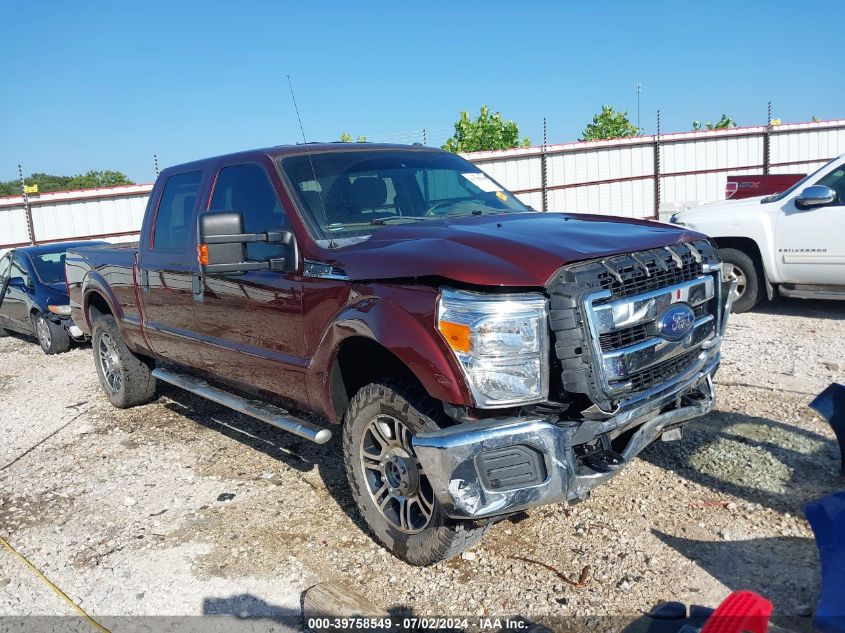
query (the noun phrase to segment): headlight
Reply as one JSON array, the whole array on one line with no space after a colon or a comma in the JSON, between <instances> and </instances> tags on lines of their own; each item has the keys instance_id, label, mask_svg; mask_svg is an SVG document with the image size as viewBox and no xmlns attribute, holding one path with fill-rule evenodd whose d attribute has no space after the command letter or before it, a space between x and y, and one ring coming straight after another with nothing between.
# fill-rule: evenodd
<instances>
[{"instance_id":1,"label":"headlight","mask_svg":"<svg viewBox=\"0 0 845 633\"><path fill-rule=\"evenodd\" d=\"M444 288L439 299L437 326L459 361L469 384L477 406L492 408L534 403L546 400L548 392L548 358L546 298L535 293L500 295L480 294Z\"/></svg>"},{"instance_id":2,"label":"headlight","mask_svg":"<svg viewBox=\"0 0 845 633\"><path fill-rule=\"evenodd\" d=\"M48 309L51 313L62 316L69 316L71 313L71 309L70 305L48 305Z\"/></svg>"}]
</instances>

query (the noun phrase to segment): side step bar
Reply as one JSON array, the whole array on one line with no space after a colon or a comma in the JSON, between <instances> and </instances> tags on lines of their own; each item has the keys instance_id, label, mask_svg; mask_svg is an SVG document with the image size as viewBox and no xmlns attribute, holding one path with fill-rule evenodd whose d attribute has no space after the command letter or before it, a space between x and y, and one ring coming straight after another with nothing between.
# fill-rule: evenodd
<instances>
[{"instance_id":1,"label":"side step bar","mask_svg":"<svg viewBox=\"0 0 845 633\"><path fill-rule=\"evenodd\" d=\"M318 444L324 444L331 439L333 433L329 430L293 417L287 410L262 402L243 398L211 386L203 380L191 376L160 368L152 370L152 375L156 378L231 409Z\"/></svg>"}]
</instances>

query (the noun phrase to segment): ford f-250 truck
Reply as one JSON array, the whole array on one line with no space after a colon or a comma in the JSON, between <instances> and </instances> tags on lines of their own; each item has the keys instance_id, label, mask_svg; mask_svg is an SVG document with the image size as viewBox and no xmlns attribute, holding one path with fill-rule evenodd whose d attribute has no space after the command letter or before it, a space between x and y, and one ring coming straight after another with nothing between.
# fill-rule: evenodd
<instances>
[{"instance_id":1,"label":"ford f-250 truck","mask_svg":"<svg viewBox=\"0 0 845 633\"><path fill-rule=\"evenodd\" d=\"M710 411L730 293L722 288L717 251L703 235L665 224L606 217L534 212L477 168L457 155L419 146L308 144L245 152L168 168L161 173L150 196L138 244L70 250L65 265L74 319L92 338L95 366L106 395L119 408L153 399L157 379L173 384L318 443L329 441L333 425L342 425L342 451L356 504L377 539L397 556L413 564L431 564L475 544L491 522L535 505L583 499L656 439L677 439L683 422ZM290 411L315 412L329 423L318 427Z\"/></svg>"},{"instance_id":2,"label":"ford f-250 truck","mask_svg":"<svg viewBox=\"0 0 845 633\"><path fill-rule=\"evenodd\" d=\"M771 299L776 289L786 297L845 300L845 177L845 154L829 162L781 193L768 196L706 205L674 214L669 222L705 233L712 238L719 248L726 278L736 282L733 310L739 312L751 310L766 296Z\"/></svg>"}]
</instances>

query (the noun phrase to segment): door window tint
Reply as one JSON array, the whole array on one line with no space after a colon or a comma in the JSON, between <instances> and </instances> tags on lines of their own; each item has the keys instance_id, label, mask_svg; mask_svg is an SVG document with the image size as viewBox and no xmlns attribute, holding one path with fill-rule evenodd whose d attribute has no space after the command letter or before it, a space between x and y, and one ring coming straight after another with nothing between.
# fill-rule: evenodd
<instances>
[{"instance_id":1,"label":"door window tint","mask_svg":"<svg viewBox=\"0 0 845 633\"><path fill-rule=\"evenodd\" d=\"M218 176L209 211L237 211L242 213L244 218L244 231L248 233L256 233L282 230L284 223L284 211L264 170L259 165L250 164L227 167L221 170ZM253 243L247 245L247 254L250 259L261 260L285 256L284 248L279 244Z\"/></svg>"},{"instance_id":2,"label":"door window tint","mask_svg":"<svg viewBox=\"0 0 845 633\"><path fill-rule=\"evenodd\" d=\"M153 249L186 251L193 217L193 213L201 178L201 172L197 171L172 176L168 178L160 201L154 227L153 240Z\"/></svg>"},{"instance_id":3,"label":"door window tint","mask_svg":"<svg viewBox=\"0 0 845 633\"><path fill-rule=\"evenodd\" d=\"M819 180L817 184L829 187L835 191L837 195L837 198L834 204L841 205L845 204L845 166L836 169Z\"/></svg>"},{"instance_id":4,"label":"door window tint","mask_svg":"<svg viewBox=\"0 0 845 633\"><path fill-rule=\"evenodd\" d=\"M11 259L10 254L0 258L0 281L5 281L8 277Z\"/></svg>"}]
</instances>

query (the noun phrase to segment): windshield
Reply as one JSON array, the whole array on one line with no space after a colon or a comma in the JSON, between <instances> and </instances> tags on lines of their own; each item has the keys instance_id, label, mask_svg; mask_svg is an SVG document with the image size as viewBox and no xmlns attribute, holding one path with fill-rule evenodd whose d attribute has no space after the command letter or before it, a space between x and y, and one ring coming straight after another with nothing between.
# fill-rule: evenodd
<instances>
[{"instance_id":1,"label":"windshield","mask_svg":"<svg viewBox=\"0 0 845 633\"><path fill-rule=\"evenodd\" d=\"M811 179L828 166L831 162L828 162L806 176L786 190L766 197L761 200L761 203L767 203L780 201L798 189L802 187Z\"/></svg>"},{"instance_id":2,"label":"windshield","mask_svg":"<svg viewBox=\"0 0 845 633\"><path fill-rule=\"evenodd\" d=\"M65 270L64 266L65 260L65 251L45 254L30 257L36 273L41 282L45 284L65 283Z\"/></svg>"},{"instance_id":3,"label":"windshield","mask_svg":"<svg viewBox=\"0 0 845 633\"><path fill-rule=\"evenodd\" d=\"M280 159L281 168L294 187L301 205L309 215L321 238L332 239L368 236L383 226L463 216L526 212L531 210L473 165L459 156L443 152L411 150L347 150L334 152L320 152L293 156Z\"/></svg>"}]
</instances>

